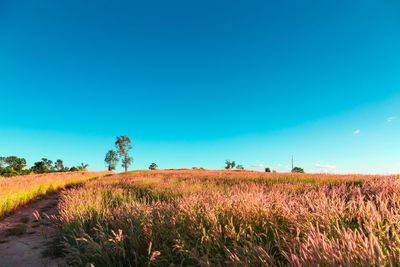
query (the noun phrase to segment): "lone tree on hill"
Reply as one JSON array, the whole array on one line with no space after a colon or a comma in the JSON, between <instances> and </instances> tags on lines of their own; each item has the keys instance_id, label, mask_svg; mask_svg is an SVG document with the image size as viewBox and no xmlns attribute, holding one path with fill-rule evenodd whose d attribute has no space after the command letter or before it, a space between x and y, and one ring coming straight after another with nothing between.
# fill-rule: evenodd
<instances>
[{"instance_id":1,"label":"lone tree on hill","mask_svg":"<svg viewBox=\"0 0 400 267\"><path fill-rule=\"evenodd\" d=\"M299 167L294 167L291 172L294 173L304 173L304 169L303 169Z\"/></svg>"},{"instance_id":2,"label":"lone tree on hill","mask_svg":"<svg viewBox=\"0 0 400 267\"><path fill-rule=\"evenodd\" d=\"M125 172L127 172L128 166L131 164L132 160L128 153L132 146L130 145L131 143L130 137L121 135L120 137L117 137L117 141L115 143L117 150L118 153L122 159L122 167L126 168L125 169Z\"/></svg>"},{"instance_id":3,"label":"lone tree on hill","mask_svg":"<svg viewBox=\"0 0 400 267\"><path fill-rule=\"evenodd\" d=\"M113 150L109 150L106 155L105 160L104 160L107 166L109 171L112 171L116 169L116 166L119 160L118 158L118 154L117 152Z\"/></svg>"},{"instance_id":4,"label":"lone tree on hill","mask_svg":"<svg viewBox=\"0 0 400 267\"><path fill-rule=\"evenodd\" d=\"M240 164L236 166L236 169L241 170L245 169L244 168L243 165Z\"/></svg>"},{"instance_id":5,"label":"lone tree on hill","mask_svg":"<svg viewBox=\"0 0 400 267\"><path fill-rule=\"evenodd\" d=\"M153 164L150 164L149 169L152 170L157 170L155 169L159 166L155 163L151 163Z\"/></svg>"},{"instance_id":6,"label":"lone tree on hill","mask_svg":"<svg viewBox=\"0 0 400 267\"><path fill-rule=\"evenodd\" d=\"M268 168L265 168L265 172L271 172L270 168L266 167Z\"/></svg>"}]
</instances>

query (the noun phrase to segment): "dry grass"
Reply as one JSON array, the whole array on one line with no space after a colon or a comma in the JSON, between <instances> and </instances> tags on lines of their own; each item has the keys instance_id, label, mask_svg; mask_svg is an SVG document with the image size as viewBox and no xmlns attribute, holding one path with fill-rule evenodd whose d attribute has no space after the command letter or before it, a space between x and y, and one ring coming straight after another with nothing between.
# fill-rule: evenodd
<instances>
[{"instance_id":1,"label":"dry grass","mask_svg":"<svg viewBox=\"0 0 400 267\"><path fill-rule=\"evenodd\" d=\"M64 172L62 173L55 173L34 175L18 176L8 178L0 177L0 217L1 217L32 200L70 185L75 184L92 179L96 177L103 176L111 172Z\"/></svg>"},{"instance_id":2,"label":"dry grass","mask_svg":"<svg viewBox=\"0 0 400 267\"><path fill-rule=\"evenodd\" d=\"M365 266L376 265L397 266L400 261L400 176L329 175L263 173L257 172L170 170L166 171L141 171L109 177L88 182L84 187L65 192L59 205L60 215L58 224L65 256L69 266L150 266L169 266L173 265L194 266L250 266L273 265L310 266L320 265Z\"/></svg>"}]
</instances>

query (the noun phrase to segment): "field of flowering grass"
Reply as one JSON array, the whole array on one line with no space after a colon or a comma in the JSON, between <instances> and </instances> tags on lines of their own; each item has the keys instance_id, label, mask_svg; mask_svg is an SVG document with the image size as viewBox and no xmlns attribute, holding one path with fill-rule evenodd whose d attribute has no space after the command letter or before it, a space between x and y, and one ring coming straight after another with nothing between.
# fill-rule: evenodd
<instances>
[{"instance_id":1,"label":"field of flowering grass","mask_svg":"<svg viewBox=\"0 0 400 267\"><path fill-rule=\"evenodd\" d=\"M34 199L70 185L76 184L82 182L111 173L112 172L89 172L85 171L83 172L65 172L45 174L31 175L8 177L8 178L0 176L0 218L4 215L12 211Z\"/></svg>"},{"instance_id":2,"label":"field of flowering grass","mask_svg":"<svg viewBox=\"0 0 400 267\"><path fill-rule=\"evenodd\" d=\"M380 176L267 173L244 171L176 170L140 171L115 175L87 182L83 187L64 192L58 207L60 212L57 222L61 245L68 266L169 266L274 266L278 265L301 266L398 266L400 259L400 176Z\"/></svg>"}]
</instances>

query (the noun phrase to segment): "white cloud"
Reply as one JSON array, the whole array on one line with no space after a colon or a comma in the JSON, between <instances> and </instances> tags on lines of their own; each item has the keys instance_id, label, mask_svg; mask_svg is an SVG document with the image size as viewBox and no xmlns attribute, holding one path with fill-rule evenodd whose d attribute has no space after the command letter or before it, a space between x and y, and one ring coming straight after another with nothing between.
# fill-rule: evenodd
<instances>
[{"instance_id":1,"label":"white cloud","mask_svg":"<svg viewBox=\"0 0 400 267\"><path fill-rule=\"evenodd\" d=\"M389 123L396 119L398 117L395 116L391 116L393 117L388 117L387 119L387 123L388 121Z\"/></svg>"},{"instance_id":2,"label":"white cloud","mask_svg":"<svg viewBox=\"0 0 400 267\"><path fill-rule=\"evenodd\" d=\"M360 133L360 130L358 129L354 131L354 132L352 133L356 135Z\"/></svg>"},{"instance_id":3,"label":"white cloud","mask_svg":"<svg viewBox=\"0 0 400 267\"><path fill-rule=\"evenodd\" d=\"M284 168L289 170L291 168L288 166L284 166L286 167Z\"/></svg>"},{"instance_id":4,"label":"white cloud","mask_svg":"<svg viewBox=\"0 0 400 267\"><path fill-rule=\"evenodd\" d=\"M264 164L258 164L256 165L252 165L252 167L260 168L264 168L265 167Z\"/></svg>"},{"instance_id":5,"label":"white cloud","mask_svg":"<svg viewBox=\"0 0 400 267\"><path fill-rule=\"evenodd\" d=\"M335 165L325 164L321 164L317 163L316 162L315 167L319 168L330 169L335 169L336 167Z\"/></svg>"},{"instance_id":6,"label":"white cloud","mask_svg":"<svg viewBox=\"0 0 400 267\"><path fill-rule=\"evenodd\" d=\"M279 163L278 162L277 166L280 167L283 165Z\"/></svg>"}]
</instances>

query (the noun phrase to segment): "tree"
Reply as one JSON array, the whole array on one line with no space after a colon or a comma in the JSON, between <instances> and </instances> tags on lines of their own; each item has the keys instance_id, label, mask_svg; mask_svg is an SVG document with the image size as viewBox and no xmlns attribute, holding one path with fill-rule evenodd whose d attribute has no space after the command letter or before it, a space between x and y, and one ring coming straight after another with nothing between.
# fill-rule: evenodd
<instances>
[{"instance_id":1,"label":"tree","mask_svg":"<svg viewBox=\"0 0 400 267\"><path fill-rule=\"evenodd\" d=\"M231 165L231 168L234 168L236 165L235 161L232 161L230 165Z\"/></svg>"},{"instance_id":2,"label":"tree","mask_svg":"<svg viewBox=\"0 0 400 267\"><path fill-rule=\"evenodd\" d=\"M38 162L35 162L33 167L31 169L33 172L38 173L47 173L56 170L56 166L59 166L60 168L60 163L63 168L63 164L62 160L57 160L53 168L53 161L49 160L46 158L42 158L42 160Z\"/></svg>"},{"instance_id":3,"label":"tree","mask_svg":"<svg viewBox=\"0 0 400 267\"><path fill-rule=\"evenodd\" d=\"M294 167L291 172L294 173L304 173L304 169L303 169L299 167Z\"/></svg>"},{"instance_id":4,"label":"tree","mask_svg":"<svg viewBox=\"0 0 400 267\"><path fill-rule=\"evenodd\" d=\"M8 165L7 169L8 168L14 171L19 172L23 170L23 169L26 165L26 160L23 158L19 158L15 156L11 156L9 157L3 158L3 162Z\"/></svg>"},{"instance_id":5,"label":"tree","mask_svg":"<svg viewBox=\"0 0 400 267\"><path fill-rule=\"evenodd\" d=\"M70 168L69 171L72 172L78 171L78 168L74 166Z\"/></svg>"},{"instance_id":6,"label":"tree","mask_svg":"<svg viewBox=\"0 0 400 267\"><path fill-rule=\"evenodd\" d=\"M270 168L266 167L268 168L265 168L265 172L271 172Z\"/></svg>"},{"instance_id":7,"label":"tree","mask_svg":"<svg viewBox=\"0 0 400 267\"><path fill-rule=\"evenodd\" d=\"M236 169L243 170L244 169L243 165L240 165L240 164L236 166Z\"/></svg>"},{"instance_id":8,"label":"tree","mask_svg":"<svg viewBox=\"0 0 400 267\"><path fill-rule=\"evenodd\" d=\"M152 163L151 165L150 163L149 169L152 170L156 170L157 166L158 167L156 163Z\"/></svg>"},{"instance_id":9,"label":"tree","mask_svg":"<svg viewBox=\"0 0 400 267\"><path fill-rule=\"evenodd\" d=\"M6 169L4 168L5 164L5 157L0 157L0 176L4 176L6 172Z\"/></svg>"},{"instance_id":10,"label":"tree","mask_svg":"<svg viewBox=\"0 0 400 267\"><path fill-rule=\"evenodd\" d=\"M133 147L130 145L131 143L130 137L121 135L120 137L117 137L117 141L115 143L117 150L118 153L122 159L122 167L126 168L125 169L125 172L127 172L128 167L131 163L132 162L132 158L129 155L129 150Z\"/></svg>"},{"instance_id":11,"label":"tree","mask_svg":"<svg viewBox=\"0 0 400 267\"><path fill-rule=\"evenodd\" d=\"M111 171L115 170L116 168L116 166L119 160L118 158L118 154L117 152L113 150L109 150L106 155L105 160L106 165L108 166L108 170Z\"/></svg>"},{"instance_id":12,"label":"tree","mask_svg":"<svg viewBox=\"0 0 400 267\"><path fill-rule=\"evenodd\" d=\"M230 160L226 160L225 165L226 163L225 169L230 169L231 167L231 161Z\"/></svg>"},{"instance_id":13,"label":"tree","mask_svg":"<svg viewBox=\"0 0 400 267\"><path fill-rule=\"evenodd\" d=\"M76 168L80 171L86 171L88 166L90 165L82 163L80 164L82 165L80 165Z\"/></svg>"},{"instance_id":14,"label":"tree","mask_svg":"<svg viewBox=\"0 0 400 267\"><path fill-rule=\"evenodd\" d=\"M40 173L44 173L49 172L49 171L45 163L46 162L40 161L39 162L35 162L31 169L33 172L38 174Z\"/></svg>"},{"instance_id":15,"label":"tree","mask_svg":"<svg viewBox=\"0 0 400 267\"><path fill-rule=\"evenodd\" d=\"M0 169L2 169L4 167L5 163L5 157L0 157Z\"/></svg>"},{"instance_id":16,"label":"tree","mask_svg":"<svg viewBox=\"0 0 400 267\"><path fill-rule=\"evenodd\" d=\"M59 171L60 171L60 172L65 170L65 168L63 164L63 161L60 159L59 159L55 162L54 166L54 170Z\"/></svg>"},{"instance_id":17,"label":"tree","mask_svg":"<svg viewBox=\"0 0 400 267\"><path fill-rule=\"evenodd\" d=\"M46 159L48 158L42 158L42 161L46 167L48 173L49 172L53 170L53 161L51 160Z\"/></svg>"}]
</instances>

